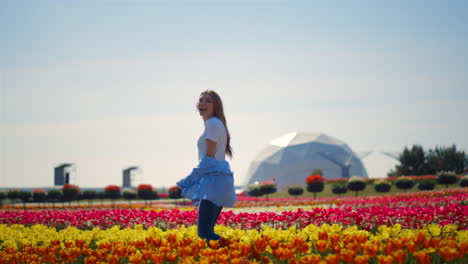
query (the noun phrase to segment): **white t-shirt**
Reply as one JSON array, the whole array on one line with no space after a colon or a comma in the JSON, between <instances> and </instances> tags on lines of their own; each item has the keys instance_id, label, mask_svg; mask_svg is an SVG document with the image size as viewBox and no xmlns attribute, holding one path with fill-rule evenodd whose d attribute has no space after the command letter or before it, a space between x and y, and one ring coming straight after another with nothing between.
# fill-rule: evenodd
<instances>
[{"instance_id":1,"label":"white t-shirt","mask_svg":"<svg viewBox=\"0 0 468 264\"><path fill-rule=\"evenodd\" d=\"M199 160L202 160L205 155L206 157L206 139L209 139L217 143L215 156L213 157L217 160L221 161L225 161L225 152L227 141L227 135L226 130L224 125L220 119L216 117L210 117L205 123L205 129L203 133L200 137L197 143L198 149L198 154Z\"/></svg>"}]
</instances>

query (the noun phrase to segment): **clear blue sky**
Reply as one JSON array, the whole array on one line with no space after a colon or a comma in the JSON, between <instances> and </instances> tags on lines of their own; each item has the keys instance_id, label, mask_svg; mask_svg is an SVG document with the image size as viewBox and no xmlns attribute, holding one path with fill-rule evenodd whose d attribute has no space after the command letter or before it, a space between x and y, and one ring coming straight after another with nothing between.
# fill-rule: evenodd
<instances>
[{"instance_id":1,"label":"clear blue sky","mask_svg":"<svg viewBox=\"0 0 468 264\"><path fill-rule=\"evenodd\" d=\"M466 1L128 1L4 1L0 2L1 137L2 149L0 186L52 186L53 166L65 161L76 163L76 184L87 187L121 183L121 170L127 166L138 165L142 167L138 181L159 186L170 186L190 172L197 160L196 141L204 126L193 106L202 90L213 89L219 92L224 101L235 154L232 164L239 185L244 179L249 163L270 140L292 131L319 131L347 142L354 151L401 151L405 145L420 144L427 148L453 144L468 151L467 125L468 71L468 5ZM393 165L393 161L374 155L364 159L370 175L381 176Z\"/></svg>"}]
</instances>

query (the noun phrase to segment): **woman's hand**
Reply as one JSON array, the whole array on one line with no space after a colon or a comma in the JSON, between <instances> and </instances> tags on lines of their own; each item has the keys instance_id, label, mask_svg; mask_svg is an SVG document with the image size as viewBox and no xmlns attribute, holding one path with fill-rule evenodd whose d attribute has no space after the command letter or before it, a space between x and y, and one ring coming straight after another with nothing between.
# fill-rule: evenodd
<instances>
[{"instance_id":1,"label":"woman's hand","mask_svg":"<svg viewBox=\"0 0 468 264\"><path fill-rule=\"evenodd\" d=\"M213 157L215 156L216 150L217 142L214 141L210 139L206 139L206 156Z\"/></svg>"}]
</instances>

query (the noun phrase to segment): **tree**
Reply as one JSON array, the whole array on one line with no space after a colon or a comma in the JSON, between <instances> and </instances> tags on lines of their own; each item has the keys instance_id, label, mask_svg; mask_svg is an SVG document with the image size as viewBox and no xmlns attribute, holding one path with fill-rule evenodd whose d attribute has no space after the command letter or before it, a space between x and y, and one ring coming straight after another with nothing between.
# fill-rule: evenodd
<instances>
[{"instance_id":1,"label":"tree","mask_svg":"<svg viewBox=\"0 0 468 264\"><path fill-rule=\"evenodd\" d=\"M322 176L323 175L317 174L313 174L315 175L311 175L306 178L307 190L309 192L313 192L314 194L314 199L316 199L316 196L318 192L322 192L324 188L324 180Z\"/></svg>"},{"instance_id":2,"label":"tree","mask_svg":"<svg viewBox=\"0 0 468 264\"><path fill-rule=\"evenodd\" d=\"M463 173L465 167L466 159L466 155L464 151L458 151L455 145L450 146L452 147L437 147L433 150L431 149L427 155L427 161L430 168L432 174L442 171L452 171L456 173Z\"/></svg>"},{"instance_id":3,"label":"tree","mask_svg":"<svg viewBox=\"0 0 468 264\"><path fill-rule=\"evenodd\" d=\"M397 164L395 174L399 176L404 175L422 175L429 174L429 168L427 163L426 154L422 146L418 145L413 145L411 149L405 147L403 151L399 156L400 165Z\"/></svg>"},{"instance_id":4,"label":"tree","mask_svg":"<svg viewBox=\"0 0 468 264\"><path fill-rule=\"evenodd\" d=\"M389 192L391 188L391 186L387 181L383 180L377 180L374 185L374 189L376 192L385 193Z\"/></svg>"},{"instance_id":5,"label":"tree","mask_svg":"<svg viewBox=\"0 0 468 264\"><path fill-rule=\"evenodd\" d=\"M407 177L401 177L395 181L395 184L397 188L402 190L405 192L407 191L405 190L411 189L413 188L415 184L414 180L411 179Z\"/></svg>"},{"instance_id":6,"label":"tree","mask_svg":"<svg viewBox=\"0 0 468 264\"><path fill-rule=\"evenodd\" d=\"M332 187L332 191L333 193L339 195L337 196L341 197L341 195L347 192L348 188L347 189L346 185L336 185Z\"/></svg>"},{"instance_id":7,"label":"tree","mask_svg":"<svg viewBox=\"0 0 468 264\"><path fill-rule=\"evenodd\" d=\"M363 190L365 189L367 184L366 183L361 177L356 176L352 176L348 181L347 186L348 189L352 191L355 191L355 197L358 197L358 192Z\"/></svg>"},{"instance_id":8,"label":"tree","mask_svg":"<svg viewBox=\"0 0 468 264\"><path fill-rule=\"evenodd\" d=\"M441 171L437 173L437 182L440 184L445 184L447 189L449 184L455 184L458 180L455 173L451 171Z\"/></svg>"},{"instance_id":9,"label":"tree","mask_svg":"<svg viewBox=\"0 0 468 264\"><path fill-rule=\"evenodd\" d=\"M414 175L418 175L435 174L440 171L453 171L456 173L461 173L468 168L468 161L467 154L463 151L458 151L455 145L448 147L437 147L434 149L430 149L426 153L421 145L413 145L411 149L405 147L403 151L399 156L400 164L390 171L388 175L391 176Z\"/></svg>"},{"instance_id":10,"label":"tree","mask_svg":"<svg viewBox=\"0 0 468 264\"><path fill-rule=\"evenodd\" d=\"M276 192L277 190L276 183L273 181L264 181L260 183L260 189L261 193L266 195L268 201L269 198L268 195Z\"/></svg>"},{"instance_id":11,"label":"tree","mask_svg":"<svg viewBox=\"0 0 468 264\"><path fill-rule=\"evenodd\" d=\"M296 196L302 195L304 191L305 190L301 187L289 187L288 190L289 195L295 196L296 199L298 197Z\"/></svg>"}]
</instances>

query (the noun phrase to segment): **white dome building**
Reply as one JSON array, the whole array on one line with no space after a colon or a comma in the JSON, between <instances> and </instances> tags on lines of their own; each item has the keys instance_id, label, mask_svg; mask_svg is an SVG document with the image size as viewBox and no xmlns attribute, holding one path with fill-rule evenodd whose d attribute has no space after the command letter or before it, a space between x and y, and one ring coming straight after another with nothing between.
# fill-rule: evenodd
<instances>
[{"instance_id":1,"label":"white dome building","mask_svg":"<svg viewBox=\"0 0 468 264\"><path fill-rule=\"evenodd\" d=\"M271 141L251 163L247 173L246 181L244 186L255 182L259 182L269 180L276 180L279 190L284 189L289 186L305 186L305 180L312 170L316 168L322 169L324 177L329 179L340 178L347 178L354 176L368 177L366 170L360 159L345 142L321 133L314 133L308 132L298 133L294 132L282 136Z\"/></svg>"}]
</instances>

